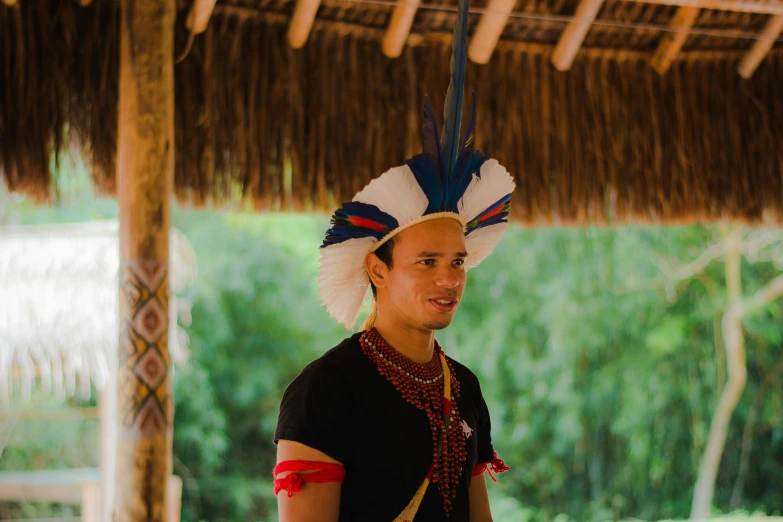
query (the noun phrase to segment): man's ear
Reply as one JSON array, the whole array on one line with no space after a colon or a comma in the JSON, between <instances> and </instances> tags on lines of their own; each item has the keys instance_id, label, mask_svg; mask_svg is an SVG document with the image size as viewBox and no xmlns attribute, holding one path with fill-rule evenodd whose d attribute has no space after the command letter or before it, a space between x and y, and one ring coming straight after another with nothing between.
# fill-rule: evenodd
<instances>
[{"instance_id":1,"label":"man's ear","mask_svg":"<svg viewBox=\"0 0 783 522\"><path fill-rule=\"evenodd\" d=\"M365 262L365 268L372 282L376 288L382 288L386 286L388 280L389 270L388 266L382 261L378 257L374 252L367 255Z\"/></svg>"}]
</instances>

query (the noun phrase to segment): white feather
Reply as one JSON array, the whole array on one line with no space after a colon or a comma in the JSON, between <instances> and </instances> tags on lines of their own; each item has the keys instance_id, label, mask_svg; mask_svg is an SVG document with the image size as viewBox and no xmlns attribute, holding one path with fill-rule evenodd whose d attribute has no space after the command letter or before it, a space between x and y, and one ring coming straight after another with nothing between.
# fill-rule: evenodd
<instances>
[{"instance_id":1,"label":"white feather","mask_svg":"<svg viewBox=\"0 0 783 522\"><path fill-rule=\"evenodd\" d=\"M416 180L414 174L406 164L391 169L372 181L354 197L353 201L374 205L384 212L394 217L401 226L421 217L425 212L429 202L427 197Z\"/></svg>"},{"instance_id":2,"label":"white feather","mask_svg":"<svg viewBox=\"0 0 783 522\"><path fill-rule=\"evenodd\" d=\"M514 191L515 185L512 177L496 159L490 159L483 164L480 170L481 177L474 175L472 180L458 204L459 213L463 220L468 223L504 196Z\"/></svg>"},{"instance_id":3,"label":"white feather","mask_svg":"<svg viewBox=\"0 0 783 522\"><path fill-rule=\"evenodd\" d=\"M478 229L473 232L466 237L466 247L468 255L465 264L465 269L468 270L477 266L491 254L502 238L509 224L504 222Z\"/></svg>"},{"instance_id":4,"label":"white feather","mask_svg":"<svg viewBox=\"0 0 783 522\"><path fill-rule=\"evenodd\" d=\"M321 301L325 304L330 315L349 330L353 330L370 282L364 266L365 258L377 241L375 238L352 239L321 249L320 267L318 273L318 280Z\"/></svg>"}]
</instances>

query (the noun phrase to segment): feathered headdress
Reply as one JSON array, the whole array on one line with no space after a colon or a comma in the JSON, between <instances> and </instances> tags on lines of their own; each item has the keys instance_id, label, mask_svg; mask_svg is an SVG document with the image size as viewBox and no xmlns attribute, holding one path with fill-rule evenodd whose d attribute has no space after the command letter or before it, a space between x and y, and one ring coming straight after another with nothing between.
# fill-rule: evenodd
<instances>
[{"instance_id":1,"label":"feathered headdress","mask_svg":"<svg viewBox=\"0 0 783 522\"><path fill-rule=\"evenodd\" d=\"M466 270L475 267L489 255L499 242L507 226L511 196L515 187L512 176L495 160L474 149L475 99L471 100L470 110L463 138L460 140L467 47L467 0L459 0L457 21L452 44L451 77L445 100L443 129L439 136L437 123L431 102L425 97L422 130L423 152L406 161L404 165L392 168L372 181L349 202L336 211L322 246L318 279L321 299L332 316L352 331L371 282L364 266L366 256L403 230L430 219L449 218L457 220L465 229L467 254Z\"/></svg>"}]
</instances>

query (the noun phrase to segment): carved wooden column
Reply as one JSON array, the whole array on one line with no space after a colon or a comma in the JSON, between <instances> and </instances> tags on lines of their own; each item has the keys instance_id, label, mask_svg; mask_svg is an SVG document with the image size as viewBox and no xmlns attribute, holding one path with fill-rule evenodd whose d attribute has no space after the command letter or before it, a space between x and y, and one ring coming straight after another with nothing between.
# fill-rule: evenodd
<instances>
[{"instance_id":1,"label":"carved wooden column","mask_svg":"<svg viewBox=\"0 0 783 522\"><path fill-rule=\"evenodd\" d=\"M166 518L166 487L172 471L172 429L174 408L171 393L170 372L171 360L168 348L169 318L169 250L170 204L173 186L174 148L173 38L176 9L174 0L121 0L121 31L117 177L120 229L120 339L118 379L118 440L112 520L118 522L164 522Z\"/></svg>"}]
</instances>

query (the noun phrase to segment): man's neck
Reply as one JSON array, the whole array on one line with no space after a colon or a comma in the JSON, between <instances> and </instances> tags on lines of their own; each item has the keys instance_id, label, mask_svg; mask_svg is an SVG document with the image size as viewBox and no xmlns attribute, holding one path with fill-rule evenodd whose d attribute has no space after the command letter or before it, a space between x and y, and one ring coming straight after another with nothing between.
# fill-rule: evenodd
<instances>
[{"instance_id":1,"label":"man's neck","mask_svg":"<svg viewBox=\"0 0 783 522\"><path fill-rule=\"evenodd\" d=\"M382 321L380 316L374 326L383 339L394 349L415 362L424 363L431 361L434 349L434 332L415 329L390 321Z\"/></svg>"}]
</instances>

